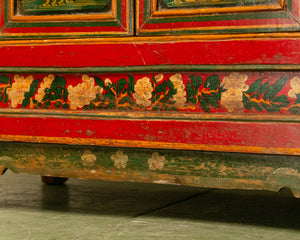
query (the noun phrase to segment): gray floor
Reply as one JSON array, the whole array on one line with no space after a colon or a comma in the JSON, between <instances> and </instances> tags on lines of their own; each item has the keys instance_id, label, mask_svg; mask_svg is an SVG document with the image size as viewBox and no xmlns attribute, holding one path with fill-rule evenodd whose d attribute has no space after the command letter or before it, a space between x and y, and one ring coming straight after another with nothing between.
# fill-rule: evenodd
<instances>
[{"instance_id":1,"label":"gray floor","mask_svg":"<svg viewBox=\"0 0 300 240\"><path fill-rule=\"evenodd\" d=\"M19 175L8 172L0 178L0 240L72 240L81 239L85 240L106 239L209 239L260 239L270 239L275 240L290 239L300 239L300 199L293 198L288 190L277 193L258 191L238 191L212 190L188 187L133 183L120 183L72 179L62 186L49 186L41 184L39 176L29 175Z\"/></svg>"}]
</instances>

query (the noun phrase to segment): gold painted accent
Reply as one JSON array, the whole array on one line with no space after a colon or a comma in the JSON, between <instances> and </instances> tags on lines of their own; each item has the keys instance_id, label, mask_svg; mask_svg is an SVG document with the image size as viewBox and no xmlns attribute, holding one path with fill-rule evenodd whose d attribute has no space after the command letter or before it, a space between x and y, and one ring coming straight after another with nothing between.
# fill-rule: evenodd
<instances>
[{"instance_id":1,"label":"gold painted accent","mask_svg":"<svg viewBox=\"0 0 300 240\"><path fill-rule=\"evenodd\" d=\"M15 15L14 2L14 0L9 0L8 7L8 17L10 21L17 22L21 21L24 22L33 22L38 21L36 22L47 21L63 21L72 20L76 21L85 20L105 20L116 19L117 13L117 0L112 0L111 5L112 3L111 13L95 14L76 14L54 15L49 15L39 16L35 15L27 16L20 16Z\"/></svg>"},{"instance_id":2,"label":"gold painted accent","mask_svg":"<svg viewBox=\"0 0 300 240\"><path fill-rule=\"evenodd\" d=\"M182 150L194 150L213 151L230 152L253 153L273 154L294 155L300 155L300 148L284 148L248 146L224 145L193 144L183 143L176 143L162 142L148 141L130 140L108 139L82 138L60 137L31 136L25 135L14 135L0 134L0 141L16 141L25 142L48 143L56 143L78 145L90 145L105 146L122 147L145 148L175 149Z\"/></svg>"},{"instance_id":3,"label":"gold painted accent","mask_svg":"<svg viewBox=\"0 0 300 240\"><path fill-rule=\"evenodd\" d=\"M86 150L85 152L84 150L84 154L81 156L81 160L83 165L88 167L92 167L94 166L97 159L96 155L91 152L90 150Z\"/></svg>"},{"instance_id":4,"label":"gold painted accent","mask_svg":"<svg viewBox=\"0 0 300 240\"><path fill-rule=\"evenodd\" d=\"M122 150L117 150L116 154L112 155L111 158L111 159L114 163L114 167L116 167L118 169L125 169L127 167L128 157L126 154L124 154Z\"/></svg>"},{"instance_id":5,"label":"gold painted accent","mask_svg":"<svg viewBox=\"0 0 300 240\"><path fill-rule=\"evenodd\" d=\"M296 94L299 94L300 92L300 79L297 77L295 77L290 80L290 85L292 89L288 92L288 96L292 98L297 98Z\"/></svg>"},{"instance_id":6,"label":"gold painted accent","mask_svg":"<svg viewBox=\"0 0 300 240\"><path fill-rule=\"evenodd\" d=\"M235 73L231 73L230 75L223 78L222 85L226 91L222 92L221 101L221 105L225 107L228 111L228 112L232 112L236 110L243 110L244 108L242 100L243 94L243 92L248 90L249 86L245 84L246 79L247 80L248 76L244 74Z\"/></svg>"},{"instance_id":7,"label":"gold painted accent","mask_svg":"<svg viewBox=\"0 0 300 240\"><path fill-rule=\"evenodd\" d=\"M11 107L16 108L18 104L22 104L22 102L24 99L24 93L29 91L31 83L33 82L33 76L31 75L25 78L23 76L15 75L14 78L14 83L13 83L11 88L7 88L7 92L8 98L11 102Z\"/></svg>"},{"instance_id":8,"label":"gold painted accent","mask_svg":"<svg viewBox=\"0 0 300 240\"><path fill-rule=\"evenodd\" d=\"M164 165L166 161L165 157L164 156L160 156L158 152L154 152L152 155L152 157L148 159L148 165L150 170L162 170L164 169Z\"/></svg>"}]
</instances>

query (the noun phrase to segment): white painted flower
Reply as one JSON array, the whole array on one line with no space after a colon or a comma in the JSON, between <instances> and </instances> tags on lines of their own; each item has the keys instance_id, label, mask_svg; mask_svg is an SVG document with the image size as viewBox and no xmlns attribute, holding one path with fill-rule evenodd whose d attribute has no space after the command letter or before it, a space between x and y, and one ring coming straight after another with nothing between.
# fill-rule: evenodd
<instances>
[{"instance_id":1,"label":"white painted flower","mask_svg":"<svg viewBox=\"0 0 300 240\"><path fill-rule=\"evenodd\" d=\"M300 79L297 77L295 77L291 79L290 82L291 89L288 93L288 96L292 98L297 98L296 94L299 94L300 92Z\"/></svg>"},{"instance_id":2,"label":"white painted flower","mask_svg":"<svg viewBox=\"0 0 300 240\"><path fill-rule=\"evenodd\" d=\"M115 154L111 156L111 160L114 162L114 166L119 169L125 169L127 167L128 157L126 154L124 154L122 150L117 150L116 154Z\"/></svg>"},{"instance_id":3,"label":"white painted flower","mask_svg":"<svg viewBox=\"0 0 300 240\"><path fill-rule=\"evenodd\" d=\"M46 88L50 88L51 85L55 77L53 76L55 75L49 74L48 76L44 77L43 81L40 85L40 89L39 87L38 92L35 96L35 100L39 101L40 103L45 95L45 90Z\"/></svg>"},{"instance_id":4,"label":"white painted flower","mask_svg":"<svg viewBox=\"0 0 300 240\"><path fill-rule=\"evenodd\" d=\"M18 104L22 104L22 103L24 99L24 93L29 91L30 90L30 86L33 81L33 76L31 76L31 75L25 78L23 76L15 75L14 78L14 83L13 83L11 88L7 88L7 92L8 98L11 102L11 107L16 108Z\"/></svg>"},{"instance_id":5,"label":"white painted flower","mask_svg":"<svg viewBox=\"0 0 300 240\"><path fill-rule=\"evenodd\" d=\"M137 81L134 87L135 93L133 93L133 97L135 98L137 104L142 106L147 107L151 105L151 99L153 88L149 78L148 77L144 77L144 78L137 80Z\"/></svg>"},{"instance_id":6,"label":"white painted flower","mask_svg":"<svg viewBox=\"0 0 300 240\"><path fill-rule=\"evenodd\" d=\"M223 78L222 86L227 90L224 92L222 92L221 101L221 105L225 107L230 112L243 109L243 104L242 100L243 96L243 92L248 90L249 86L245 84L246 79L247 80L248 76L244 74L235 73L231 73L230 75Z\"/></svg>"},{"instance_id":7,"label":"white painted flower","mask_svg":"<svg viewBox=\"0 0 300 240\"><path fill-rule=\"evenodd\" d=\"M101 87L97 86L95 86L95 82L93 77L89 77L88 75L83 75L82 78L82 83L78 84L75 88L71 85L69 85L67 89L69 93L68 98L71 103L70 104L70 108L73 109L81 108L86 105L90 104L90 102L96 98L96 94L100 94L104 91Z\"/></svg>"},{"instance_id":8,"label":"white painted flower","mask_svg":"<svg viewBox=\"0 0 300 240\"><path fill-rule=\"evenodd\" d=\"M186 95L185 86L183 82L182 75L180 74L176 74L170 77L170 81L173 83L174 87L177 91L175 95L173 97L174 102L175 100L175 105L178 107L183 107L186 101Z\"/></svg>"},{"instance_id":9,"label":"white painted flower","mask_svg":"<svg viewBox=\"0 0 300 240\"><path fill-rule=\"evenodd\" d=\"M97 159L96 155L91 152L92 151L87 150L87 152L86 150L82 156L81 155L81 160L84 166L88 166L89 167L94 166Z\"/></svg>"},{"instance_id":10,"label":"white painted flower","mask_svg":"<svg viewBox=\"0 0 300 240\"><path fill-rule=\"evenodd\" d=\"M160 170L164 169L164 165L166 161L166 160L164 156L160 156L158 152L155 152L151 155L153 156L149 159L148 160L148 165L150 170Z\"/></svg>"}]
</instances>

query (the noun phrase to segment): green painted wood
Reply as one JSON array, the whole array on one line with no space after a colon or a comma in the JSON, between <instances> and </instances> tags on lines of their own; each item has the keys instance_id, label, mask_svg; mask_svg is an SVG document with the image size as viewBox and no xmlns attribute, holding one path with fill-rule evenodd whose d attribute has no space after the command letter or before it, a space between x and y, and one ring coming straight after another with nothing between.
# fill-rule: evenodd
<instances>
[{"instance_id":1,"label":"green painted wood","mask_svg":"<svg viewBox=\"0 0 300 240\"><path fill-rule=\"evenodd\" d=\"M69 177L91 179L98 179L116 181L130 181L185 185L190 185L194 186L233 189L247 189L268 190L277 191L284 187L290 188L296 196L300 197L300 158L296 156L263 155L255 154L222 153L191 151L155 150L123 148L112 148L73 146L62 145L22 143L2 142L0 146L0 166L7 168L17 173L29 173L61 177Z\"/></svg>"}]
</instances>

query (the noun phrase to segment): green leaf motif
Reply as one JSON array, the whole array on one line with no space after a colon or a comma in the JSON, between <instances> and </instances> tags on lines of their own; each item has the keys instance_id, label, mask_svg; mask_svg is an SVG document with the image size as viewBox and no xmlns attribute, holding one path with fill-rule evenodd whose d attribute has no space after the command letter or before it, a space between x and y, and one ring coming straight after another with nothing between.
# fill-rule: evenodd
<instances>
[{"instance_id":1,"label":"green leaf motif","mask_svg":"<svg viewBox=\"0 0 300 240\"><path fill-rule=\"evenodd\" d=\"M262 112L263 110L263 108L256 102L251 102L252 106L254 107L256 111Z\"/></svg>"},{"instance_id":2,"label":"green leaf motif","mask_svg":"<svg viewBox=\"0 0 300 240\"><path fill-rule=\"evenodd\" d=\"M245 94L244 93L242 98L244 107L249 111L252 109L252 106L251 102Z\"/></svg>"},{"instance_id":3,"label":"green leaf motif","mask_svg":"<svg viewBox=\"0 0 300 240\"><path fill-rule=\"evenodd\" d=\"M204 87L209 89L211 90L215 90L220 86L221 82L218 75L212 75L210 76L206 79L206 80L204 84Z\"/></svg>"},{"instance_id":4,"label":"green leaf motif","mask_svg":"<svg viewBox=\"0 0 300 240\"><path fill-rule=\"evenodd\" d=\"M128 86L129 91L128 89L128 93L129 95L131 90L132 93L135 93L134 87L135 83L135 80L133 76L131 75L129 75L129 86L128 84L129 88Z\"/></svg>"},{"instance_id":5,"label":"green leaf motif","mask_svg":"<svg viewBox=\"0 0 300 240\"><path fill-rule=\"evenodd\" d=\"M28 97L26 98L24 98L22 102L22 106L23 108L27 107L30 103L30 98Z\"/></svg>"},{"instance_id":6,"label":"green leaf motif","mask_svg":"<svg viewBox=\"0 0 300 240\"><path fill-rule=\"evenodd\" d=\"M288 97L284 95L281 95L276 97L271 101L278 103L282 103L287 101L288 99Z\"/></svg>"},{"instance_id":7,"label":"green leaf motif","mask_svg":"<svg viewBox=\"0 0 300 240\"><path fill-rule=\"evenodd\" d=\"M288 80L288 78L286 77L281 77L272 87L272 91L269 97L270 99L270 100L274 98L283 88L286 84Z\"/></svg>"},{"instance_id":8,"label":"green leaf motif","mask_svg":"<svg viewBox=\"0 0 300 240\"><path fill-rule=\"evenodd\" d=\"M9 83L9 79L11 79L6 75L0 75L0 83L3 84L8 84Z\"/></svg>"},{"instance_id":9,"label":"green leaf motif","mask_svg":"<svg viewBox=\"0 0 300 240\"><path fill-rule=\"evenodd\" d=\"M97 77L94 77L95 81L96 84L101 87L101 88L106 89L104 82L101 78Z\"/></svg>"},{"instance_id":10,"label":"green leaf motif","mask_svg":"<svg viewBox=\"0 0 300 240\"><path fill-rule=\"evenodd\" d=\"M155 92L160 93L158 92L162 92L166 89L167 85L167 82L165 81L160 84L156 86L155 91Z\"/></svg>"},{"instance_id":11,"label":"green leaf motif","mask_svg":"<svg viewBox=\"0 0 300 240\"><path fill-rule=\"evenodd\" d=\"M121 78L118 83L117 86L117 96L119 96L126 84L128 84L126 79L125 78Z\"/></svg>"},{"instance_id":12,"label":"green leaf motif","mask_svg":"<svg viewBox=\"0 0 300 240\"><path fill-rule=\"evenodd\" d=\"M63 90L63 99L66 103L68 95L68 91L65 87Z\"/></svg>"},{"instance_id":13,"label":"green leaf motif","mask_svg":"<svg viewBox=\"0 0 300 240\"><path fill-rule=\"evenodd\" d=\"M274 112L274 108L273 110L272 106L270 106L270 105L263 102L262 101L262 105L265 110L270 113Z\"/></svg>"},{"instance_id":14,"label":"green leaf motif","mask_svg":"<svg viewBox=\"0 0 300 240\"><path fill-rule=\"evenodd\" d=\"M266 82L260 86L257 92L257 98L259 98L264 92L265 94L265 92L269 87L269 82Z\"/></svg>"},{"instance_id":15,"label":"green leaf motif","mask_svg":"<svg viewBox=\"0 0 300 240\"><path fill-rule=\"evenodd\" d=\"M32 97L35 93L37 90L38 86L40 82L40 81L41 80L38 79L34 80L30 86L29 95L29 97Z\"/></svg>"},{"instance_id":16,"label":"green leaf motif","mask_svg":"<svg viewBox=\"0 0 300 240\"><path fill-rule=\"evenodd\" d=\"M0 103L3 99L3 95L0 91Z\"/></svg>"},{"instance_id":17,"label":"green leaf motif","mask_svg":"<svg viewBox=\"0 0 300 240\"><path fill-rule=\"evenodd\" d=\"M246 94L250 94L249 95L257 91L261 85L261 83L263 79L264 78L259 78L261 79L258 79L251 84L249 88L246 92Z\"/></svg>"},{"instance_id":18,"label":"green leaf motif","mask_svg":"<svg viewBox=\"0 0 300 240\"><path fill-rule=\"evenodd\" d=\"M191 85L198 90L201 85L203 84L203 79L199 76L193 75L190 77L191 81Z\"/></svg>"},{"instance_id":19,"label":"green leaf motif","mask_svg":"<svg viewBox=\"0 0 300 240\"><path fill-rule=\"evenodd\" d=\"M119 102L119 104L129 103L131 101L129 97L127 96L123 97Z\"/></svg>"},{"instance_id":20,"label":"green leaf motif","mask_svg":"<svg viewBox=\"0 0 300 240\"><path fill-rule=\"evenodd\" d=\"M209 113L210 112L209 103L204 100L201 96L198 96L198 99L200 103L201 107L205 112Z\"/></svg>"},{"instance_id":21,"label":"green leaf motif","mask_svg":"<svg viewBox=\"0 0 300 240\"><path fill-rule=\"evenodd\" d=\"M294 106L290 108L289 111L294 114L300 114L300 107L296 106Z\"/></svg>"}]
</instances>

